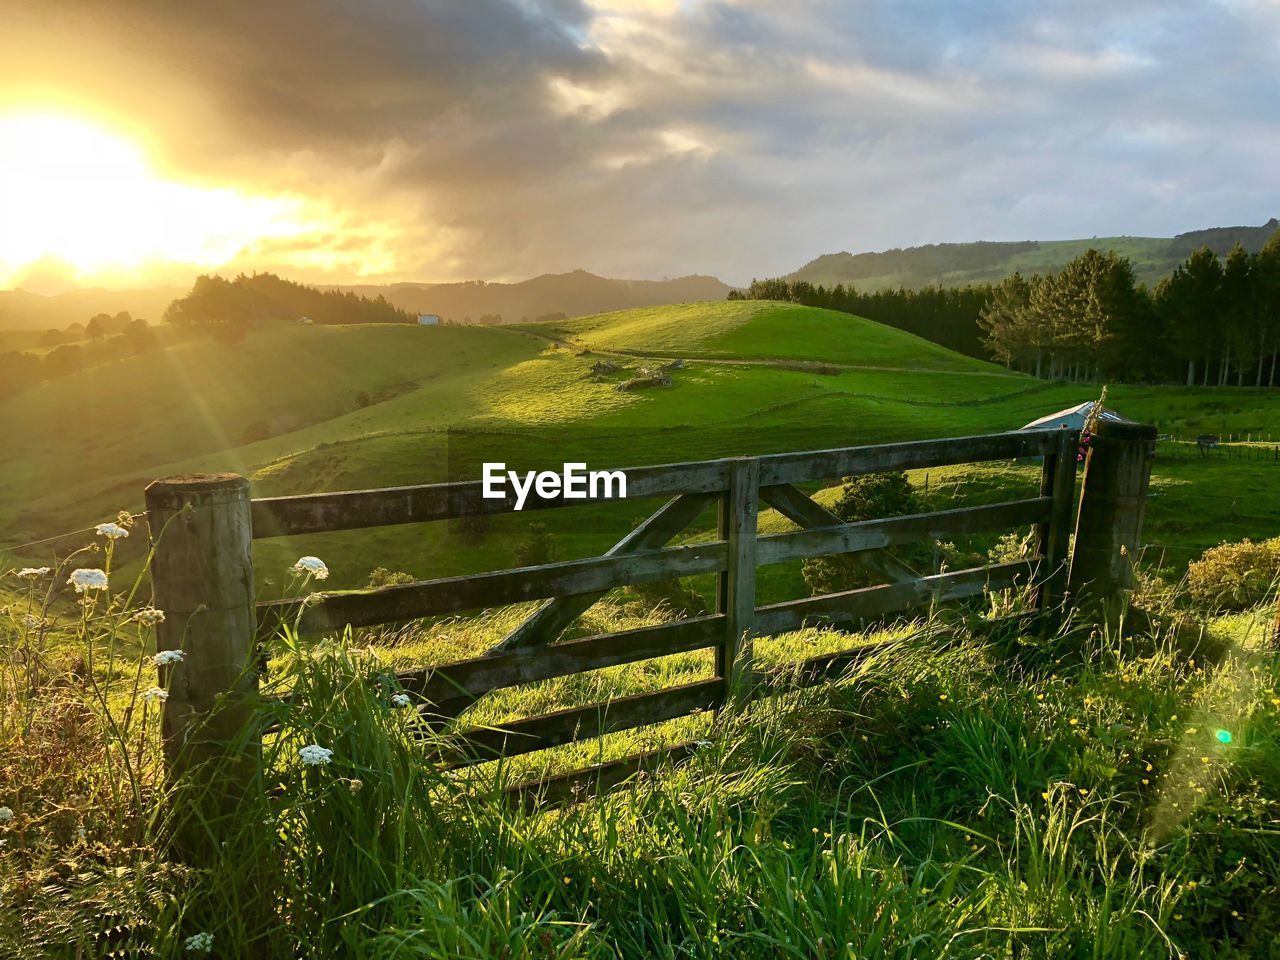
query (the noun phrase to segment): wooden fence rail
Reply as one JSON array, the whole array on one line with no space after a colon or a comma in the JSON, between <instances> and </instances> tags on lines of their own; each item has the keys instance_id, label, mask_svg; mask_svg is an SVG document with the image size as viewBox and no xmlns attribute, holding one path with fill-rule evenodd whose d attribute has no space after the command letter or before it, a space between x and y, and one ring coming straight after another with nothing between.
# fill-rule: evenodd
<instances>
[{"instance_id":1,"label":"wooden fence rail","mask_svg":"<svg viewBox=\"0 0 1280 960\"><path fill-rule=\"evenodd\" d=\"M689 651L715 650L715 676L684 685L508 722L499 729L458 730L440 762L455 766L524 753L658 722L769 694L783 673L794 683L823 682L866 654L863 647L762 673L753 665L752 640L816 623L858 624L943 601L1024 585L1035 587L1040 608L1050 619L1070 591L1110 600L1129 586L1126 564L1137 546L1155 430L1103 423L1088 453L1079 528L1073 524L1079 436L1070 430L1041 430L663 465L626 470L628 499L672 498L603 556L314 597L253 604L251 540L512 512L514 500L484 499L479 481L250 500L247 481L232 475L166 478L147 487L147 504L155 549L152 571L157 605L169 615L159 634L160 649L182 649L187 657L172 679L164 723L167 757L175 772L234 741L241 743L242 787L250 781L259 737L235 737L254 721L259 669L254 642L290 623L302 633L321 633L534 601L545 601L486 655L402 672L398 681L428 715L452 719L485 694L513 686ZM1042 462L1039 496L1013 501L846 524L795 485L885 471L1032 457ZM567 627L606 592L625 585L702 574L716 575L715 613L656 626L557 642ZM1037 552L1026 560L921 576L884 551L896 545L1020 527L1036 529ZM757 606L756 567L831 554L850 555L888 583L860 589ZM685 744L521 787L518 799L569 797L589 783L609 786L657 759L688 754ZM716 540L668 545L713 503L718 505ZM797 531L758 536L758 515L763 503L799 525ZM531 494L523 509L557 509L594 502ZM234 790L223 790L221 804L233 803ZM1076 531L1074 565L1067 547Z\"/></svg>"}]
</instances>

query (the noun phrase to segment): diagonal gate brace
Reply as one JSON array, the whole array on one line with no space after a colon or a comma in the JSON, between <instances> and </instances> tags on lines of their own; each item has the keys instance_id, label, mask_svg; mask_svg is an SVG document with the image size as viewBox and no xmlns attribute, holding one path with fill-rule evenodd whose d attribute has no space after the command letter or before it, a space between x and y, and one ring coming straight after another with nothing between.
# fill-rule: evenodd
<instances>
[{"instance_id":1,"label":"diagonal gate brace","mask_svg":"<svg viewBox=\"0 0 1280 960\"><path fill-rule=\"evenodd\" d=\"M843 525L845 521L813 500L791 484L780 484L760 487L760 498L788 519L805 529ZM921 575L883 550L858 554L856 560L877 574L886 578L891 582L905 582L919 579Z\"/></svg>"},{"instance_id":2,"label":"diagonal gate brace","mask_svg":"<svg viewBox=\"0 0 1280 960\"><path fill-rule=\"evenodd\" d=\"M718 495L713 493L681 495L672 499L612 547L604 556L609 557L662 547L694 521ZM599 592L552 599L543 604L488 652L497 653L551 643L579 616L606 594Z\"/></svg>"}]
</instances>

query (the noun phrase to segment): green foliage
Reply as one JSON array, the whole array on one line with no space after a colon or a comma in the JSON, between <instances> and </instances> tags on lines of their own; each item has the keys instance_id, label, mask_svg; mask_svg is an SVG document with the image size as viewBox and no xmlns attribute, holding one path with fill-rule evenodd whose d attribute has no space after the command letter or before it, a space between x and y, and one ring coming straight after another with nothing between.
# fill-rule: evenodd
<instances>
[{"instance_id":1,"label":"green foliage","mask_svg":"<svg viewBox=\"0 0 1280 960\"><path fill-rule=\"evenodd\" d=\"M375 300L338 290L321 290L284 279L268 272L249 276L242 274L230 281L218 276L199 276L187 296L174 301L165 311L165 319L172 324L211 324L218 329L242 331L245 327L271 320L297 321L304 317L321 324L382 323L414 323L409 313L391 305L380 294Z\"/></svg>"},{"instance_id":2,"label":"green foliage","mask_svg":"<svg viewBox=\"0 0 1280 960\"><path fill-rule=\"evenodd\" d=\"M1280 579L1280 537L1256 543L1247 539L1239 543L1225 543L1205 551L1201 558L1190 563L1187 572L1187 588L1195 600L1212 608L1239 610L1254 606L1274 594Z\"/></svg>"},{"instance_id":3,"label":"green foliage","mask_svg":"<svg viewBox=\"0 0 1280 960\"><path fill-rule=\"evenodd\" d=\"M1170 636L1118 634L1084 625L1048 638L1017 632L992 645L982 625L915 624L839 683L762 700L696 728L701 745L683 767L663 767L619 792L556 812L531 812L505 805L498 791L518 779L691 736L690 720L554 750L525 764L449 775L432 762L445 741L405 707L376 635L345 635L310 644L288 634L274 641L268 694L291 693L266 707L277 726L265 739L260 784L217 829L211 853L185 865L164 848L166 820L138 819L132 799L116 806L106 793L110 731L87 715L73 728L46 683L40 699L24 697L23 658L5 655L0 706L0 803L15 813L0 825L0 954L19 958L123 955L190 956L189 938L211 936L214 956L487 958L800 957L988 958L994 956L1267 958L1280 931L1280 863L1272 835L1280 783L1280 659L1264 644L1271 611L1210 624L1226 653L1211 664L1188 658ZM680 674L664 660L602 671L592 682L542 684L566 705L594 702L671 683ZM394 653L438 661L454 655L461 635L482 647L510 623L483 619L426 625L396 636ZM97 665L118 717L135 675L153 683L147 636ZM765 665L850 646L859 638L809 631L757 641ZM97 620L74 618L44 636L49 667L84 643ZM465 725L551 707L531 690L511 690ZM154 713L149 724L131 727L121 744L154 757ZM134 611L113 591L93 611L127 622ZM333 751L327 763L306 766L299 750L314 743ZM161 800L156 766L149 765L147 804ZM7 650L14 650L12 606L0 620ZM40 767L61 752L66 760L46 777ZM707 665L684 653L683 669ZM97 794L67 788L97 782Z\"/></svg>"},{"instance_id":4,"label":"green foliage","mask_svg":"<svg viewBox=\"0 0 1280 960\"><path fill-rule=\"evenodd\" d=\"M382 587L408 584L414 582L416 578L411 574L402 571L394 572L384 567L377 567L371 571L366 585L367 589L376 589Z\"/></svg>"},{"instance_id":5,"label":"green foliage","mask_svg":"<svg viewBox=\"0 0 1280 960\"><path fill-rule=\"evenodd\" d=\"M845 478L839 494L829 507L843 522L859 522L921 512L920 499L904 471L895 471ZM842 554L805 559L802 568L802 577L813 595L841 592L884 582L855 555ZM929 559L927 547L895 548L887 552L910 563L921 564Z\"/></svg>"},{"instance_id":6,"label":"green foliage","mask_svg":"<svg viewBox=\"0 0 1280 960\"><path fill-rule=\"evenodd\" d=\"M519 567L534 566L552 563L560 557L554 540L545 523L534 522L529 524L524 540L517 546L514 556L515 565Z\"/></svg>"}]
</instances>

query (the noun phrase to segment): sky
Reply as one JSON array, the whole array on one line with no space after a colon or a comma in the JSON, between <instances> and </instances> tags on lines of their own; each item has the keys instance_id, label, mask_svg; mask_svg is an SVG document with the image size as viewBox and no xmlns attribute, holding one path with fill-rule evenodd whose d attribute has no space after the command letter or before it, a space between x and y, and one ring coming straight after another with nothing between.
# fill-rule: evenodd
<instances>
[{"instance_id":1,"label":"sky","mask_svg":"<svg viewBox=\"0 0 1280 960\"><path fill-rule=\"evenodd\" d=\"M1208 226L1261 223L1280 212L1280 0L785 0L220 0L215 4L157 0L0 0L0 286L188 284L194 272L270 269L308 281L511 279L578 268L634 279L709 273L733 283L789 272L818 254L954 241L1165 235Z\"/></svg>"}]
</instances>

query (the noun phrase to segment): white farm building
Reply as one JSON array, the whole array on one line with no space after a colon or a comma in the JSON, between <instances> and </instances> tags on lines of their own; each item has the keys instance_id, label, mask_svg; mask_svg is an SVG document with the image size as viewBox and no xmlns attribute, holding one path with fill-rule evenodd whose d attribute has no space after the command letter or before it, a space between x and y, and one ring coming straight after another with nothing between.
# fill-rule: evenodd
<instances>
[{"instance_id":1,"label":"white farm building","mask_svg":"<svg viewBox=\"0 0 1280 960\"><path fill-rule=\"evenodd\" d=\"M1094 401L1089 401L1076 406L1067 408L1032 421L1021 428L1025 430L1057 427L1082 430L1093 409ZM1103 408L1099 415L1099 419L1116 422L1132 423L1133 421L1111 410Z\"/></svg>"},{"instance_id":2,"label":"white farm building","mask_svg":"<svg viewBox=\"0 0 1280 960\"><path fill-rule=\"evenodd\" d=\"M439 325L440 323L440 319L439 315L433 314L421 314L417 316L417 321L418 325L428 326Z\"/></svg>"}]
</instances>

